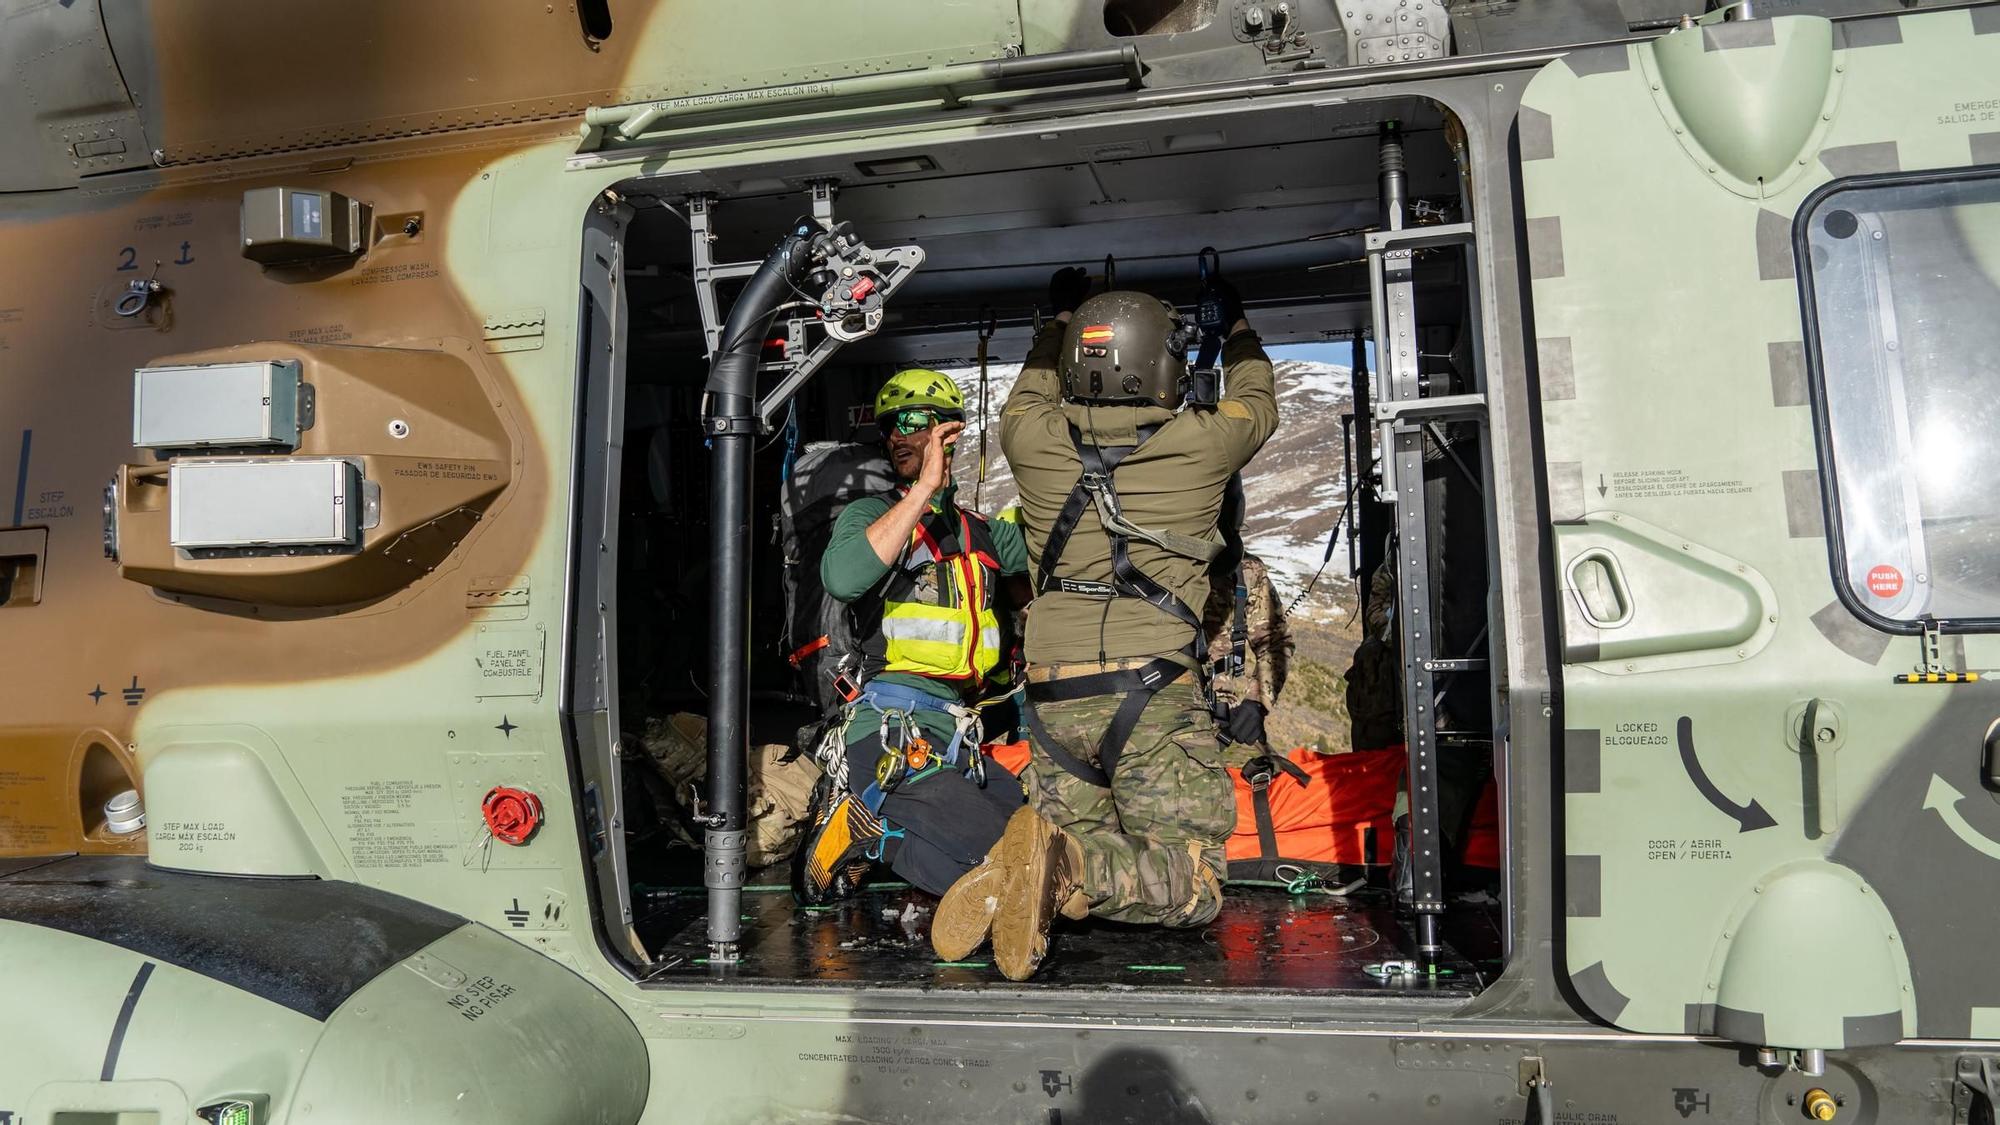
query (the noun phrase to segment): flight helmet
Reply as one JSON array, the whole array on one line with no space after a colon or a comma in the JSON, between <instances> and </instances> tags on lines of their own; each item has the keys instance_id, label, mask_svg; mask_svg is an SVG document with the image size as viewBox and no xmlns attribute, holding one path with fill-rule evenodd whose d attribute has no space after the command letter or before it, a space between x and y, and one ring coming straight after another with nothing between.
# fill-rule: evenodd
<instances>
[{"instance_id":1,"label":"flight helmet","mask_svg":"<svg viewBox=\"0 0 2000 1125\"><path fill-rule=\"evenodd\" d=\"M889 378L879 390L874 403L876 421L885 436L904 411L928 411L931 417L925 425L942 420L963 420L965 407L962 393L950 376L934 370L915 368L899 372Z\"/></svg>"},{"instance_id":2,"label":"flight helmet","mask_svg":"<svg viewBox=\"0 0 2000 1125\"><path fill-rule=\"evenodd\" d=\"M1112 291L1087 299L1073 315L1064 336L1058 367L1066 400L1097 404L1150 405L1176 409L1184 402L1188 387L1187 351L1194 331L1170 304L1138 291Z\"/></svg>"}]
</instances>

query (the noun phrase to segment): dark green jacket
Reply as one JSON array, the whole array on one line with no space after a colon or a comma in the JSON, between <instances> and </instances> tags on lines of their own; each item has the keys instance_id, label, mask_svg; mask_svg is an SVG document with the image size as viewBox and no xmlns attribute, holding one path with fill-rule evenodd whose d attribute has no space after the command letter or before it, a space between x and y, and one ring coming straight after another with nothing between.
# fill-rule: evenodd
<instances>
[{"instance_id":1,"label":"dark green jacket","mask_svg":"<svg viewBox=\"0 0 2000 1125\"><path fill-rule=\"evenodd\" d=\"M1244 332L1226 341L1222 355L1228 392L1215 409L1171 411L1155 406L1086 406L1062 401L1057 365L1065 325L1051 320L1036 339L1003 412L999 439L1019 489L1031 567L1038 571L1051 526L1079 478L1082 466L1068 432L1072 425L1102 446L1133 445L1139 426L1160 423L1161 429L1125 460L1114 474L1125 519L1142 527L1214 539L1228 477L1246 465L1276 429L1278 416L1272 367L1255 333ZM1188 646L1195 630L1137 598L1102 599L1056 592L1038 593L1027 615L1025 655L1030 665L1169 655ZM1199 615L1208 595L1207 565L1135 540L1128 547L1132 564L1170 590ZM1097 582L1111 581L1111 549L1093 507L1087 507L1062 555L1058 576Z\"/></svg>"}]
</instances>

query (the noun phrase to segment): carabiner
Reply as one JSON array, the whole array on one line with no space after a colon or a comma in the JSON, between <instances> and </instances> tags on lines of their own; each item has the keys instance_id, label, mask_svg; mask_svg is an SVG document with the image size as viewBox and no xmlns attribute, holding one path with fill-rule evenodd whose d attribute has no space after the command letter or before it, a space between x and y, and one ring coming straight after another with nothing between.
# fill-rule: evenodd
<instances>
[{"instance_id":1,"label":"carabiner","mask_svg":"<svg viewBox=\"0 0 2000 1125\"><path fill-rule=\"evenodd\" d=\"M1198 278L1201 283L1206 284L1212 277L1220 275L1220 260L1219 251L1212 246L1205 246L1198 253Z\"/></svg>"},{"instance_id":2,"label":"carabiner","mask_svg":"<svg viewBox=\"0 0 2000 1125\"><path fill-rule=\"evenodd\" d=\"M991 308L982 310L983 318L977 334L981 341L991 340L997 331L997 315Z\"/></svg>"}]
</instances>

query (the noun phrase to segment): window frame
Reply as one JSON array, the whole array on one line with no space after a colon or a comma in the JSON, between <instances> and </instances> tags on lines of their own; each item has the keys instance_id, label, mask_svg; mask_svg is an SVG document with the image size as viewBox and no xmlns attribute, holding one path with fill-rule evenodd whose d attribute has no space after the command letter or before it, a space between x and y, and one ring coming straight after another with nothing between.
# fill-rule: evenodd
<instances>
[{"instance_id":1,"label":"window frame","mask_svg":"<svg viewBox=\"0 0 2000 1125\"><path fill-rule=\"evenodd\" d=\"M1887 188L2000 179L2000 164L1979 164L1906 172L1902 171L1838 177L1808 193L1792 218L1792 247L1803 338L1805 372L1821 485L1822 516L1834 588L1840 603L1860 620L1882 632L1899 635L1919 635L1924 631L1926 618L1900 619L1884 615L1860 601L1848 563L1840 501L1838 464L1835 458L1808 236L1811 217L1830 196L1860 188ZM1939 632L1961 634L2000 631L2000 618L1990 617L1932 618Z\"/></svg>"}]
</instances>

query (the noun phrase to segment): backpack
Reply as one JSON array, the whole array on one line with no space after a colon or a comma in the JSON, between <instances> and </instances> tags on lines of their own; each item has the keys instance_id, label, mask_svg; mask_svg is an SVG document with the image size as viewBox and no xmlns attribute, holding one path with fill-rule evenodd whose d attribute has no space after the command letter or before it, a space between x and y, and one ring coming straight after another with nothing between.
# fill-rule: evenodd
<instances>
[{"instance_id":1,"label":"backpack","mask_svg":"<svg viewBox=\"0 0 2000 1125\"><path fill-rule=\"evenodd\" d=\"M782 581L786 611L782 650L800 677L800 691L815 703L822 717L836 714L847 700L836 684L837 672L857 679L861 664L861 643L846 605L827 595L820 578L820 562L839 514L855 499L889 492L899 483L881 447L873 444L822 442L807 445L799 454L781 488L779 526L783 558Z\"/></svg>"}]
</instances>

